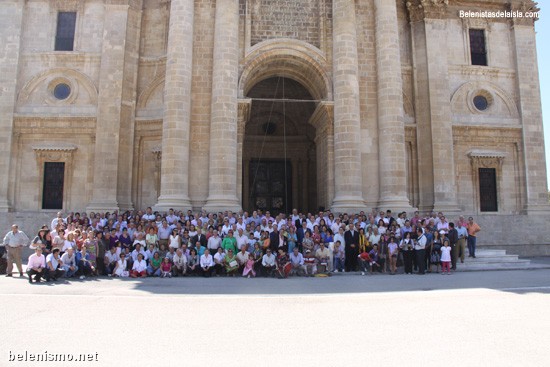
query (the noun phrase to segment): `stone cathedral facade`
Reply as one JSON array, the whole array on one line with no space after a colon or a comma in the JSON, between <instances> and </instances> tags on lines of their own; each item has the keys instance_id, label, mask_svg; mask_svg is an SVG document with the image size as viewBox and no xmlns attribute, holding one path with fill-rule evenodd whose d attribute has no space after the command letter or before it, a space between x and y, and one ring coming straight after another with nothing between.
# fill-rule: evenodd
<instances>
[{"instance_id":1,"label":"stone cathedral facade","mask_svg":"<svg viewBox=\"0 0 550 367\"><path fill-rule=\"evenodd\" d=\"M531 245L532 252L547 253L548 197L534 23L533 17L486 18L461 16L461 11L505 11L537 12L537 4L529 0L58 0L3 0L0 4L0 200L0 208L6 220L41 218L58 210L95 211L153 208L204 209L211 211L261 208L278 212L298 208L304 212L326 207L338 212L378 209L434 211L475 215L478 222L495 230L485 243L505 245ZM513 225L537 227L505 235Z\"/></svg>"}]
</instances>

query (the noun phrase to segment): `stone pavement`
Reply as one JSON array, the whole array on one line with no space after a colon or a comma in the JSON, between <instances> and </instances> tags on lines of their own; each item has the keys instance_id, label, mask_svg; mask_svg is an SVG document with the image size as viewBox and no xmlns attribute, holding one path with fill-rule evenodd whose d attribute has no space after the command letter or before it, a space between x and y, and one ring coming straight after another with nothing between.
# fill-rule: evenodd
<instances>
[{"instance_id":1,"label":"stone pavement","mask_svg":"<svg viewBox=\"0 0 550 367\"><path fill-rule=\"evenodd\" d=\"M456 273L450 276L435 274L421 276L415 275L336 276L327 278L253 279L234 278L116 279L106 278L54 283L28 284L25 278L0 278L0 297L3 319L8 331L0 335L0 366L148 366L159 363L165 366L254 366L260 364L264 366L361 366L385 364L395 365L448 366L546 366L550 356L550 269L535 270ZM98 356L97 361L76 363L10 362L10 356L26 353L84 353Z\"/></svg>"}]
</instances>

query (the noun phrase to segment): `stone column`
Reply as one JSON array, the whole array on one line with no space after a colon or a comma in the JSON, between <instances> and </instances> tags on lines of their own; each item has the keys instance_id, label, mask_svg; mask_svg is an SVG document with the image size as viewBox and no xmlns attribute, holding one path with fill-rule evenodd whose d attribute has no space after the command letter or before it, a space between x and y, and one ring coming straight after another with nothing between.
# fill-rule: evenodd
<instances>
[{"instance_id":1,"label":"stone column","mask_svg":"<svg viewBox=\"0 0 550 367\"><path fill-rule=\"evenodd\" d=\"M358 212L365 209L365 204L362 194L362 182L360 140L360 112L359 89L357 45L357 29L355 9L355 0L333 0L333 78L334 100L334 153L335 175L335 197L332 203L332 210L336 212Z\"/></svg>"},{"instance_id":2,"label":"stone column","mask_svg":"<svg viewBox=\"0 0 550 367\"><path fill-rule=\"evenodd\" d=\"M378 207L382 209L391 209L396 212L405 211L410 211L411 207L406 192L408 178L406 168L405 135L403 115L403 96L402 74L400 56L397 11L395 1L381 0L375 0L375 22L376 58L378 86L377 92L378 98L378 131L379 153L383 160L379 167L379 178L380 186Z\"/></svg>"},{"instance_id":3,"label":"stone column","mask_svg":"<svg viewBox=\"0 0 550 367\"><path fill-rule=\"evenodd\" d=\"M87 207L87 211L111 211L119 208L117 187L119 183L119 164L120 134L128 134L124 127L129 116L123 97L125 85L126 49L127 33L129 18L129 5L117 2L105 3L105 15L99 81L99 89L97 113L96 135L94 151L95 161L102 164L95 164L93 170L93 181L92 199ZM125 183L131 186L131 173L130 180Z\"/></svg>"},{"instance_id":4,"label":"stone column","mask_svg":"<svg viewBox=\"0 0 550 367\"><path fill-rule=\"evenodd\" d=\"M423 210L432 209L450 214L454 212L458 212L456 178L452 138L453 134L451 109L449 95L449 75L447 54L448 10L447 2L443 0L428 2L417 0L412 0L407 3L411 25L416 75L415 81L417 90L416 99L418 145L419 153L420 189L421 195L419 208Z\"/></svg>"},{"instance_id":5,"label":"stone column","mask_svg":"<svg viewBox=\"0 0 550 367\"><path fill-rule=\"evenodd\" d=\"M237 141L237 188L237 197L240 201L242 206L244 202L243 197L243 155L244 135L246 124L250 118L250 114L252 101L251 99L240 99L238 103L238 118Z\"/></svg>"},{"instance_id":6,"label":"stone column","mask_svg":"<svg viewBox=\"0 0 550 367\"><path fill-rule=\"evenodd\" d=\"M6 212L12 209L9 197L9 184L11 168L14 108L17 96L16 86L20 49L20 45L24 7L26 2L22 0L0 1L0 24L2 24L2 32L0 32L0 127L0 173L0 212Z\"/></svg>"},{"instance_id":7,"label":"stone column","mask_svg":"<svg viewBox=\"0 0 550 367\"><path fill-rule=\"evenodd\" d=\"M209 170L209 195L204 209L209 212L229 210L237 212L241 209L241 204L237 197L237 116L238 106L237 102L239 50L238 27L239 23L238 0L217 0L216 2L212 88Z\"/></svg>"},{"instance_id":8,"label":"stone column","mask_svg":"<svg viewBox=\"0 0 550 367\"><path fill-rule=\"evenodd\" d=\"M161 180L161 190L155 210L166 211L172 207L180 209L191 207L189 196L189 156L190 124L193 46L194 0L171 0L166 69L164 100L164 111L162 145Z\"/></svg>"},{"instance_id":9,"label":"stone column","mask_svg":"<svg viewBox=\"0 0 550 367\"><path fill-rule=\"evenodd\" d=\"M549 210L547 187L547 177L541 103L539 78L536 47L536 37L533 18L514 18L512 25L512 30L517 71L516 84L519 107L522 123L523 144L526 192L526 199L524 203L524 211L529 214ZM520 10L524 13L528 11L538 11L534 3L522 3Z\"/></svg>"}]
</instances>

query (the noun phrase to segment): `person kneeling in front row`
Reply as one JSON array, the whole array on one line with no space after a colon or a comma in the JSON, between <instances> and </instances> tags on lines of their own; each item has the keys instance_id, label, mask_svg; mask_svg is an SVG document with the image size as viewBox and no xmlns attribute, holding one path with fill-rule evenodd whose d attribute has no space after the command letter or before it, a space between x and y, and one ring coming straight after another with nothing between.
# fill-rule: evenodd
<instances>
[{"instance_id":1,"label":"person kneeling in front row","mask_svg":"<svg viewBox=\"0 0 550 367\"><path fill-rule=\"evenodd\" d=\"M74 249L71 247L61 256L62 266L65 271L64 277L69 278L70 278L74 276L78 270L78 267L76 263L76 257L74 253Z\"/></svg>"},{"instance_id":2,"label":"person kneeling in front row","mask_svg":"<svg viewBox=\"0 0 550 367\"><path fill-rule=\"evenodd\" d=\"M65 274L65 270L62 268L62 264L63 264L59 255L59 248L54 248L51 254L46 257L46 268L45 275L46 281L54 280L55 281L60 277L61 277Z\"/></svg>"},{"instance_id":3,"label":"person kneeling in front row","mask_svg":"<svg viewBox=\"0 0 550 367\"><path fill-rule=\"evenodd\" d=\"M35 250L35 253L29 256L26 272L27 272L28 278L29 283L32 283L32 277L34 274L34 281L39 283L43 275L44 277L46 264L44 255L42 253L42 249L39 245Z\"/></svg>"}]
</instances>

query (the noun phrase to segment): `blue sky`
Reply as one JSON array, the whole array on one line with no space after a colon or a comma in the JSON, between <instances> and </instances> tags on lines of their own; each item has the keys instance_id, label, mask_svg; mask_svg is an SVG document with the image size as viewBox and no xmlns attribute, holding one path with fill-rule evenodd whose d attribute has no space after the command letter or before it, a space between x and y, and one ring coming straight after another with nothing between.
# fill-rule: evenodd
<instances>
[{"instance_id":1,"label":"blue sky","mask_svg":"<svg viewBox=\"0 0 550 367\"><path fill-rule=\"evenodd\" d=\"M538 2L541 9L539 16L541 18L535 23L535 27L537 34L537 49L542 100L546 153L547 170L549 178L548 181L550 183L550 106L550 68L548 67L550 64L550 49L548 39L550 36L550 19L546 15L550 15L550 10L549 3L542 4L542 2Z\"/></svg>"}]
</instances>

